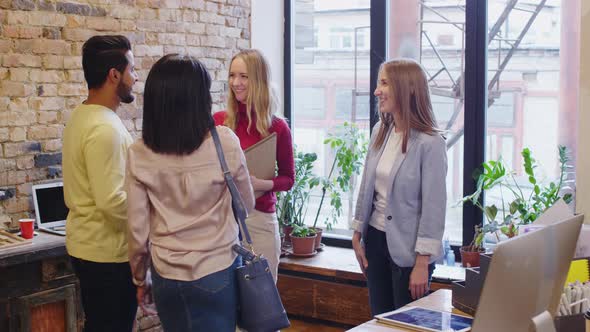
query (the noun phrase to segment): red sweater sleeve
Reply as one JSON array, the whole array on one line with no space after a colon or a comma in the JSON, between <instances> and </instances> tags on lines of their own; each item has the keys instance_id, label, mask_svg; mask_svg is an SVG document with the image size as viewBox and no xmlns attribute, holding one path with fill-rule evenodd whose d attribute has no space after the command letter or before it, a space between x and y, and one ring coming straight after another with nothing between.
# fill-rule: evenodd
<instances>
[{"instance_id":1,"label":"red sweater sleeve","mask_svg":"<svg viewBox=\"0 0 590 332\"><path fill-rule=\"evenodd\" d=\"M224 111L220 111L213 114L213 118L216 126L223 125L226 117L226 112Z\"/></svg>"},{"instance_id":2,"label":"red sweater sleeve","mask_svg":"<svg viewBox=\"0 0 590 332\"><path fill-rule=\"evenodd\" d=\"M275 118L274 126L276 126L277 140L277 150L276 152L277 156L278 174L273 180L273 186L272 191L276 192L279 191L288 191L293 186L295 177L294 162L292 138L290 130L287 124L283 119Z\"/></svg>"}]
</instances>

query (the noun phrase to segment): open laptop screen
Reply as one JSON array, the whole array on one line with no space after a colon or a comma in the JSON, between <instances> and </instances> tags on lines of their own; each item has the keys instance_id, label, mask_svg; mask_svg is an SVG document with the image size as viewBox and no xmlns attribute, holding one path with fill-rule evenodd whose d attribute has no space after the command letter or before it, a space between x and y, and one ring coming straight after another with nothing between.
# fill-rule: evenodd
<instances>
[{"instance_id":1,"label":"open laptop screen","mask_svg":"<svg viewBox=\"0 0 590 332\"><path fill-rule=\"evenodd\" d=\"M63 190L63 183L60 182L54 183L38 185L33 185L33 196L35 208L36 218L39 227L44 228L42 227L65 225L65 223L69 210L65 204Z\"/></svg>"}]
</instances>

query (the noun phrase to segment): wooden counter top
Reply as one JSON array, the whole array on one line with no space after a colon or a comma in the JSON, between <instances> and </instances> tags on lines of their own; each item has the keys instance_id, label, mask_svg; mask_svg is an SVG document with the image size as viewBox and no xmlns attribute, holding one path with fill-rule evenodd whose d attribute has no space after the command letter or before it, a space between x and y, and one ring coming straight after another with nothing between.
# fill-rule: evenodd
<instances>
[{"instance_id":1,"label":"wooden counter top","mask_svg":"<svg viewBox=\"0 0 590 332\"><path fill-rule=\"evenodd\" d=\"M280 259L279 270L291 271L305 273L327 277L332 277L340 279L360 281L365 281L355 257L352 249L335 247L325 246L323 251L311 257L303 258L294 257L288 255Z\"/></svg>"},{"instance_id":2,"label":"wooden counter top","mask_svg":"<svg viewBox=\"0 0 590 332\"><path fill-rule=\"evenodd\" d=\"M39 234L34 237L32 243L30 244L10 248L0 249L0 268L36 261L48 258L62 256L67 254L65 247L65 237L46 233L41 231L35 231Z\"/></svg>"}]
</instances>

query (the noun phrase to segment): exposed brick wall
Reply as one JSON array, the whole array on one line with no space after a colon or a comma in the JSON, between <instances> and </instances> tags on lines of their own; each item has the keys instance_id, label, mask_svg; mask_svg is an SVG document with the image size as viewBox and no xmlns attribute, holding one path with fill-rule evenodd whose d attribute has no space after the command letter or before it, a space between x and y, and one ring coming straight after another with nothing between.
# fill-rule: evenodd
<instances>
[{"instance_id":1,"label":"exposed brick wall","mask_svg":"<svg viewBox=\"0 0 590 332\"><path fill-rule=\"evenodd\" d=\"M249 17L251 0L80 0L75 2L48 0L0 0L0 227L18 227L17 220L31 215L33 208L31 201L31 184L41 182L53 176L60 176L62 133L69 113L86 98L87 91L81 66L81 48L85 40L96 34L123 34L131 40L140 79L133 89L138 96L134 104L121 107L118 112L129 131L137 138L142 126L141 93L149 70L158 58L167 53L184 52L200 58L210 71L214 80L212 87L214 110L223 107L229 61L235 52L250 45Z\"/></svg>"}]
</instances>

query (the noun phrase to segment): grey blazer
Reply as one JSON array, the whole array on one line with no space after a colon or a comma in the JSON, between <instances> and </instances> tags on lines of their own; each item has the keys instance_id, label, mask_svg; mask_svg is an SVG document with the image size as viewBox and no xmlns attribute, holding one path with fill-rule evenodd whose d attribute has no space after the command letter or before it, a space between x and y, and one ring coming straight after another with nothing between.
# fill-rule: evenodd
<instances>
[{"instance_id":1,"label":"grey blazer","mask_svg":"<svg viewBox=\"0 0 590 332\"><path fill-rule=\"evenodd\" d=\"M430 255L430 264L438 259L442 252L442 240L445 224L446 200L446 180L447 166L446 145L443 137L439 135L429 135L412 129L405 154L400 153L392 167L387 187L391 189L387 196L387 202L385 210L385 230L389 252L394 262L401 267L412 267L415 263L416 253ZM365 242L373 205L375 187L376 167L384 151L385 142L378 151L371 148L381 124L379 121L374 127L362 177L352 228L362 233ZM390 133L387 133L386 142Z\"/></svg>"}]
</instances>

